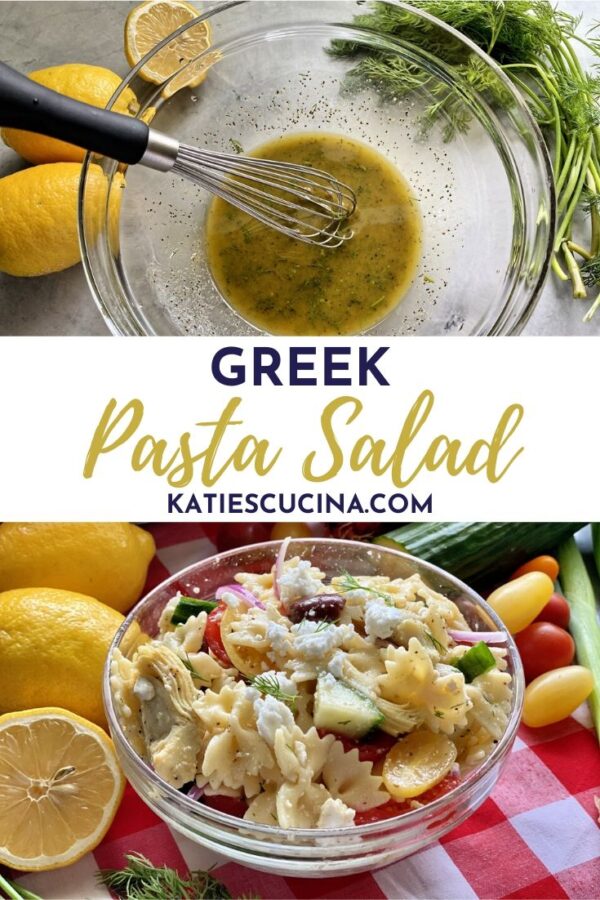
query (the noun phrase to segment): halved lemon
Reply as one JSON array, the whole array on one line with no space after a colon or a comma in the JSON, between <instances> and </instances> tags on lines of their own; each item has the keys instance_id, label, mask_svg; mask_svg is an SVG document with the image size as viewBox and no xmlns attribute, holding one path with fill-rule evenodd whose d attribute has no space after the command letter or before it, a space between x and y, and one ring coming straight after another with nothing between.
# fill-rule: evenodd
<instances>
[{"instance_id":1,"label":"halved lemon","mask_svg":"<svg viewBox=\"0 0 600 900\"><path fill-rule=\"evenodd\" d=\"M385 787L395 799L403 800L416 797L438 784L449 772L456 760L457 754L456 747L450 739L442 734L423 731L414 731L398 741L386 755L383 770L383 779Z\"/></svg>"},{"instance_id":2,"label":"halved lemon","mask_svg":"<svg viewBox=\"0 0 600 900\"><path fill-rule=\"evenodd\" d=\"M184 0L147 0L132 10L128 16L125 26L125 55L130 66L134 66L161 41L185 24L197 18L200 10ZM139 73L141 77L152 83L161 84L185 65L207 49L211 42L211 31L208 22L202 21L173 40L155 55L152 62L143 66ZM183 87L197 87L205 77L208 68L214 60L211 56L208 60L187 66L165 89L164 96L171 96Z\"/></svg>"},{"instance_id":3,"label":"halved lemon","mask_svg":"<svg viewBox=\"0 0 600 900\"><path fill-rule=\"evenodd\" d=\"M125 781L118 764L112 741L98 726L65 710L57 708L42 708L0 715L0 863L24 871L48 870L70 865L97 846L110 826L122 797Z\"/></svg>"}]
</instances>

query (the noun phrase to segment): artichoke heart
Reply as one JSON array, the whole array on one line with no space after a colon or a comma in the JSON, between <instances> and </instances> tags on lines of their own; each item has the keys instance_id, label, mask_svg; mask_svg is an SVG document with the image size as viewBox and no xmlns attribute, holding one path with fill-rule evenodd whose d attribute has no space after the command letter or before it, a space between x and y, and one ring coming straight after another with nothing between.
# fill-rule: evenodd
<instances>
[{"instance_id":1,"label":"artichoke heart","mask_svg":"<svg viewBox=\"0 0 600 900\"><path fill-rule=\"evenodd\" d=\"M176 788L194 780L197 769L197 756L200 750L201 740L198 720L192 710L192 704L197 694L191 675L181 658L165 644L149 643L139 647L128 672L129 695L136 698L128 705L139 712L139 721L145 746L144 754L159 776Z\"/></svg>"}]
</instances>

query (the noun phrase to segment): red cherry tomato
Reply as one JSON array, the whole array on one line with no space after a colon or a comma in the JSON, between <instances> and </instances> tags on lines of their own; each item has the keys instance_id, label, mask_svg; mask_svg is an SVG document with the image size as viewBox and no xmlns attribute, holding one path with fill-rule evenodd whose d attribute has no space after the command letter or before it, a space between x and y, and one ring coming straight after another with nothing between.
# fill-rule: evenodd
<instances>
[{"instance_id":1,"label":"red cherry tomato","mask_svg":"<svg viewBox=\"0 0 600 900\"><path fill-rule=\"evenodd\" d=\"M373 809L362 811L357 811L355 817L354 821L356 825L362 825L380 821L394 817L406 812L410 811L411 808L408 802L402 800L401 802L390 799L389 801Z\"/></svg>"},{"instance_id":2,"label":"red cherry tomato","mask_svg":"<svg viewBox=\"0 0 600 900\"><path fill-rule=\"evenodd\" d=\"M460 784L460 779L458 775L449 774L436 785L416 798L419 802L424 804L433 802L448 793Z\"/></svg>"},{"instance_id":3,"label":"red cherry tomato","mask_svg":"<svg viewBox=\"0 0 600 900\"><path fill-rule=\"evenodd\" d=\"M568 628L570 617L570 608L568 603L564 597L557 593L553 593L546 605L539 614L534 621L549 622L559 627L564 629Z\"/></svg>"},{"instance_id":4,"label":"red cherry tomato","mask_svg":"<svg viewBox=\"0 0 600 900\"><path fill-rule=\"evenodd\" d=\"M563 629L549 622L534 622L514 636L520 654L527 682L531 681L540 675L554 669L569 666L573 661L575 650L575 645L571 636Z\"/></svg>"},{"instance_id":5,"label":"red cherry tomato","mask_svg":"<svg viewBox=\"0 0 600 900\"><path fill-rule=\"evenodd\" d=\"M361 812L357 812L354 821L354 825L366 825L372 822L380 822L384 819L391 819L413 809L408 800L389 800L380 806ZM422 803L432 803L447 794L460 784L460 778L456 775L446 775L440 782L414 799Z\"/></svg>"},{"instance_id":6,"label":"red cherry tomato","mask_svg":"<svg viewBox=\"0 0 600 900\"><path fill-rule=\"evenodd\" d=\"M204 795L200 800L203 804L224 813L241 818L243 817L248 808L248 804L243 799L221 795L208 796Z\"/></svg>"},{"instance_id":7,"label":"red cherry tomato","mask_svg":"<svg viewBox=\"0 0 600 900\"><path fill-rule=\"evenodd\" d=\"M208 616L204 633L204 640L214 657L223 665L230 668L232 665L225 648L222 640L220 627L222 618L227 606L222 601Z\"/></svg>"},{"instance_id":8,"label":"red cherry tomato","mask_svg":"<svg viewBox=\"0 0 600 900\"><path fill-rule=\"evenodd\" d=\"M261 523L249 521L245 523L222 523L219 528L216 538L217 551L222 552L244 546L269 540L270 536L271 525L267 523Z\"/></svg>"},{"instance_id":9,"label":"red cherry tomato","mask_svg":"<svg viewBox=\"0 0 600 900\"><path fill-rule=\"evenodd\" d=\"M359 760L375 763L383 759L391 748L397 741L397 739L381 731L374 732L373 735L368 735L366 739L359 741L354 740L348 737L331 732L322 729L318 729L319 736L323 737L327 734L334 734L335 738L342 743L345 753L358 748Z\"/></svg>"},{"instance_id":10,"label":"red cherry tomato","mask_svg":"<svg viewBox=\"0 0 600 900\"><path fill-rule=\"evenodd\" d=\"M391 799L377 808L362 812L358 810L355 817L355 825L367 824L394 817L412 809L410 803L406 801L397 801ZM448 793L460 784L460 777L450 774L432 788L415 798L420 804L428 804Z\"/></svg>"}]
</instances>

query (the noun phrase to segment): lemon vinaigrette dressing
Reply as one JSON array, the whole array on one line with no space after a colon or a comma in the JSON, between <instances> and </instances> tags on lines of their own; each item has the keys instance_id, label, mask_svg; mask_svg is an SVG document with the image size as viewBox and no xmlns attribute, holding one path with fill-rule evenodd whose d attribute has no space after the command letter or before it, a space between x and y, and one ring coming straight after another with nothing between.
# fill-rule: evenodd
<instances>
[{"instance_id":1,"label":"lemon vinaigrette dressing","mask_svg":"<svg viewBox=\"0 0 600 900\"><path fill-rule=\"evenodd\" d=\"M367 145L344 136L319 132L287 135L265 144L251 154L255 157L306 165L326 171L351 187L357 196L357 209L347 223L354 233L354 237L335 250L313 246L276 232L218 198L211 205L207 220L207 254L212 276L221 295L242 317L257 327L273 334L292 335L329 335L358 333L373 327L393 310L410 286L421 253L421 222L416 199L399 171L379 153Z\"/></svg>"}]
</instances>

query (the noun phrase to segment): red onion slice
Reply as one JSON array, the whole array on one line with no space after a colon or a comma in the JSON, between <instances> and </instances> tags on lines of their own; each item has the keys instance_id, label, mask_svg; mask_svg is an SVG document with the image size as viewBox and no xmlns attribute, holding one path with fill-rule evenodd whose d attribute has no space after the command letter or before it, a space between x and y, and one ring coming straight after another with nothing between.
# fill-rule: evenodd
<instances>
[{"instance_id":1,"label":"red onion slice","mask_svg":"<svg viewBox=\"0 0 600 900\"><path fill-rule=\"evenodd\" d=\"M204 791L203 789L194 784L187 793L187 797L192 800L196 801L200 799L203 795Z\"/></svg>"},{"instance_id":2,"label":"red onion slice","mask_svg":"<svg viewBox=\"0 0 600 900\"><path fill-rule=\"evenodd\" d=\"M257 607L261 609L266 609L265 605L254 596L249 590L242 586L237 584L230 584L217 588L215 595L217 600L222 599L225 593L229 593L251 606Z\"/></svg>"},{"instance_id":3,"label":"red onion slice","mask_svg":"<svg viewBox=\"0 0 600 900\"><path fill-rule=\"evenodd\" d=\"M502 632L484 632L464 631L448 629L448 634L456 643L464 643L475 644L481 642L488 644L501 644L506 643L506 635Z\"/></svg>"},{"instance_id":4,"label":"red onion slice","mask_svg":"<svg viewBox=\"0 0 600 900\"><path fill-rule=\"evenodd\" d=\"M283 540L279 550L274 568L273 579L273 586L275 597L279 602L281 599L279 584L279 580L283 573L283 567L289 544L292 538L288 537Z\"/></svg>"}]
</instances>

